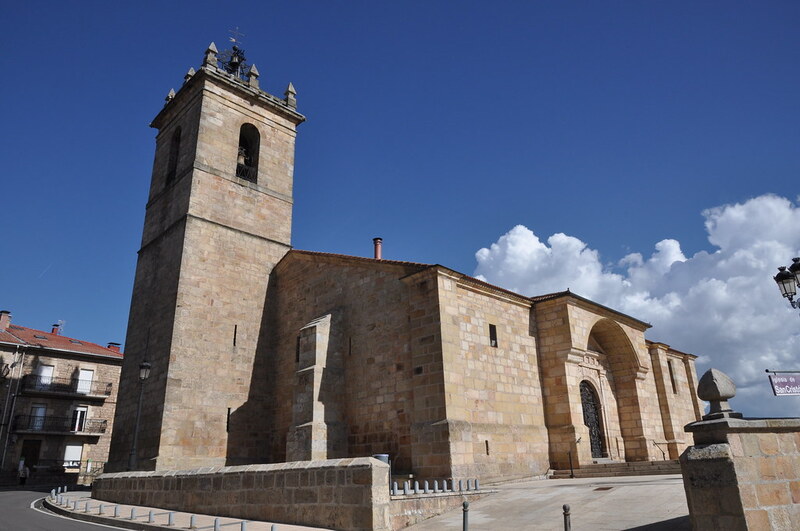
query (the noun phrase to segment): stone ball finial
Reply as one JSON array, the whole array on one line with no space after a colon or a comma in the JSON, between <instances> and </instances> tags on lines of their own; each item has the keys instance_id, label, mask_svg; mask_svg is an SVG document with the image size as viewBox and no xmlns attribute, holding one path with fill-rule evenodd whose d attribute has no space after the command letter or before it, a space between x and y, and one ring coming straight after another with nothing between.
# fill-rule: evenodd
<instances>
[{"instance_id":1,"label":"stone ball finial","mask_svg":"<svg viewBox=\"0 0 800 531\"><path fill-rule=\"evenodd\" d=\"M728 404L728 400L734 397L736 393L736 386L732 379L725 373L717 369L711 368L700 379L697 390L698 396L701 400L708 401L710 405L709 414L703 417L704 420L729 417L742 418L741 414L733 411Z\"/></svg>"}]
</instances>

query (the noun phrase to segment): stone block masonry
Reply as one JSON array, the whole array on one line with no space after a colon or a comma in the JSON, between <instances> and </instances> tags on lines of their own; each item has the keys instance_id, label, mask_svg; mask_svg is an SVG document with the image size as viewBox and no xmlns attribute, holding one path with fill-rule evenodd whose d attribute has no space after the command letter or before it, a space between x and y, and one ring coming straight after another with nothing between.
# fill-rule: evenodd
<instances>
[{"instance_id":1,"label":"stone block masonry","mask_svg":"<svg viewBox=\"0 0 800 531\"><path fill-rule=\"evenodd\" d=\"M744 419L741 414L731 410L727 400L735 396L736 386L726 374L711 368L701 379L698 386L698 397L710 401L710 413L704 416L702 421L691 423L684 428L694 435L695 445L688 448L681 456L681 464L692 526L696 530L732 531L737 530L763 530L786 531L800 529L800 418Z\"/></svg>"},{"instance_id":2,"label":"stone block masonry","mask_svg":"<svg viewBox=\"0 0 800 531\"><path fill-rule=\"evenodd\" d=\"M377 460L365 458L292 462L279 464L200 468L193 470L161 472L127 472L101 475L93 484L92 498L116 503L156 507L185 512L349 530L392 530L389 488L389 466Z\"/></svg>"}]
</instances>

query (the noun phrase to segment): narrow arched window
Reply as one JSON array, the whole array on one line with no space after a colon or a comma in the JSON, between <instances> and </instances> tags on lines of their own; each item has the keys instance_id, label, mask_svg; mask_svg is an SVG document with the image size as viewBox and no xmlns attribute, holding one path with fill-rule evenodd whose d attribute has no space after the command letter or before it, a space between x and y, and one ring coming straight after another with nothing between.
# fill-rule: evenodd
<instances>
[{"instance_id":1,"label":"narrow arched window","mask_svg":"<svg viewBox=\"0 0 800 531\"><path fill-rule=\"evenodd\" d=\"M260 136L256 127L251 124L246 123L241 126L239 139L236 170L237 176L252 182L257 182L258 161Z\"/></svg>"},{"instance_id":2,"label":"narrow arched window","mask_svg":"<svg viewBox=\"0 0 800 531\"><path fill-rule=\"evenodd\" d=\"M166 181L166 185L172 183L176 178L181 136L181 128L177 127L173 134L170 142L170 146Z\"/></svg>"}]
</instances>

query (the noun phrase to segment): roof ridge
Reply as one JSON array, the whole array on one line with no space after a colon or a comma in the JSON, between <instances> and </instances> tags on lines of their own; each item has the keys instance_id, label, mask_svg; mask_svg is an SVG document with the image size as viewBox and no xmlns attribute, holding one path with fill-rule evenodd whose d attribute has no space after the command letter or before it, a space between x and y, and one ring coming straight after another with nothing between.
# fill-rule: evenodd
<instances>
[{"instance_id":1,"label":"roof ridge","mask_svg":"<svg viewBox=\"0 0 800 531\"><path fill-rule=\"evenodd\" d=\"M349 259L372 262L377 264L384 263L399 265L413 266L421 268L426 268L431 267L435 264L385 259L378 259L353 255L315 251L304 250L300 249L291 249L288 253L297 253L309 255L324 256Z\"/></svg>"}]
</instances>

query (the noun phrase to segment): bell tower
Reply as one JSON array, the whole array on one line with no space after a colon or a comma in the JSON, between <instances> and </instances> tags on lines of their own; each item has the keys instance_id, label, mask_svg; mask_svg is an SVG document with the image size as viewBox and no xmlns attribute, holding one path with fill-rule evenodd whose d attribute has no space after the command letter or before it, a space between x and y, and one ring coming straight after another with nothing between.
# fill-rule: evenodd
<instances>
[{"instance_id":1,"label":"bell tower","mask_svg":"<svg viewBox=\"0 0 800 531\"><path fill-rule=\"evenodd\" d=\"M293 174L296 127L306 119L296 111L296 92L290 83L282 100L261 90L256 65L247 65L243 51L235 46L224 61L213 43L207 49L200 70L190 69L179 91L170 91L165 105L150 125L158 130L152 176L134 283L121 381L108 469L180 469L226 464L229 418L247 400L271 270L290 248ZM148 379L140 381L139 366L146 360L152 366ZM142 405L137 431L137 403L141 395Z\"/></svg>"}]
</instances>

